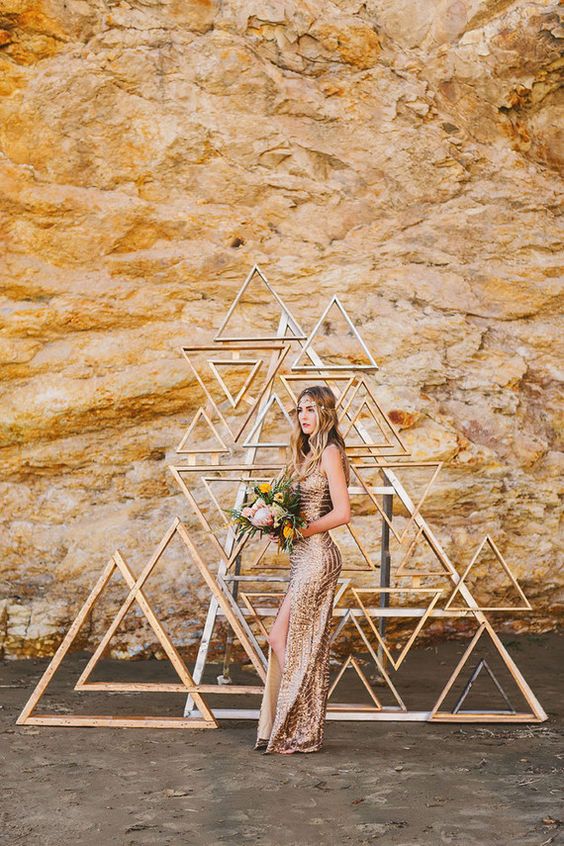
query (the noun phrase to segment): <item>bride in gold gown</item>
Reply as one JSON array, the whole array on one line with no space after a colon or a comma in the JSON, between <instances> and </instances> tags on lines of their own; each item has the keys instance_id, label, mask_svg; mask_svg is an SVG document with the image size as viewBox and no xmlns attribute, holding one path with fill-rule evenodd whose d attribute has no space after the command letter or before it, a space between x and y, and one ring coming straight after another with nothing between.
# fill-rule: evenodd
<instances>
[{"instance_id":1,"label":"bride in gold gown","mask_svg":"<svg viewBox=\"0 0 564 846\"><path fill-rule=\"evenodd\" d=\"M333 601L342 563L340 552L329 535L329 530L350 521L350 503L348 493L350 471L343 438L339 432L334 393L327 387L315 385L305 389L299 395L290 442L290 459L286 469L292 473L294 486L299 486L302 513L308 522L290 555L290 581L288 590L269 634L268 668L259 718L255 749L265 749L265 753L316 752L323 746L325 716L329 682L329 640Z\"/></svg>"}]
</instances>

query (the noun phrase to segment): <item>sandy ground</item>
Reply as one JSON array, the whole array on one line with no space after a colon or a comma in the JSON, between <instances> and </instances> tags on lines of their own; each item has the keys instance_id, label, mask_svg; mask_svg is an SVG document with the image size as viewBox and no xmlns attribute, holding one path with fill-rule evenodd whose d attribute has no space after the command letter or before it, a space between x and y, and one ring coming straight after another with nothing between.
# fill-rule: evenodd
<instances>
[{"instance_id":1,"label":"sandy ground","mask_svg":"<svg viewBox=\"0 0 564 846\"><path fill-rule=\"evenodd\" d=\"M148 844L261 844L265 846L309 846L315 844L393 844L397 846L547 846L564 842L562 793L564 754L562 734L563 700L556 669L561 668L564 638L554 635L512 638L510 651L550 717L546 723L529 725L327 722L324 749L316 754L266 755L254 750L255 722L226 720L220 730L202 731L43 728L15 726L16 718L47 662L37 660L0 663L2 771L2 807L0 843L12 846L91 846L144 846ZM67 689L86 659L74 654L66 664L48 705L64 713L76 701ZM437 650L415 650L408 681L414 689L433 674ZM179 697L156 699L143 694L134 698L137 713L179 713ZM155 679L163 661L107 666L129 677ZM465 644L450 641L439 648L448 668ZM113 696L111 714L123 708L123 695ZM107 712L107 698L96 705ZM91 697L86 712L94 711Z\"/></svg>"}]
</instances>

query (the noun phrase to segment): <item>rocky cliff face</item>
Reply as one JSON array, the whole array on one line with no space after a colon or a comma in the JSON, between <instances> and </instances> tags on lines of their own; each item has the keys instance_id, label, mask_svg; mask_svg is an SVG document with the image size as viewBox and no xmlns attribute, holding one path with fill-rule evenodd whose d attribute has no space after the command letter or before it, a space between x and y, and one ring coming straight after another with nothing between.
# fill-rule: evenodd
<instances>
[{"instance_id":1,"label":"rocky cliff face","mask_svg":"<svg viewBox=\"0 0 564 846\"><path fill-rule=\"evenodd\" d=\"M548 629L557 622L559 574L555 549L558 511L555 480L561 470L557 381L560 356L557 205L561 196L559 131L559 22L556 2L449 0L334 2L171 0L2 0L0 17L1 213L5 259L0 364L3 380L0 430L3 502L1 639L6 656L51 654L102 566L117 546L138 572L176 514L189 523L193 519L166 466L199 400L179 345L209 342L254 261L310 331L331 294L337 292L380 365L382 405L395 414L419 457L449 460L427 516L461 571L486 532L491 533L536 609L534 614L514 616L514 628ZM153 600L180 644L197 643L208 597L193 572L177 565L176 594L155 588ZM114 654L144 653L151 639L129 626ZM80 643L96 643L107 618L100 611Z\"/></svg>"}]
</instances>

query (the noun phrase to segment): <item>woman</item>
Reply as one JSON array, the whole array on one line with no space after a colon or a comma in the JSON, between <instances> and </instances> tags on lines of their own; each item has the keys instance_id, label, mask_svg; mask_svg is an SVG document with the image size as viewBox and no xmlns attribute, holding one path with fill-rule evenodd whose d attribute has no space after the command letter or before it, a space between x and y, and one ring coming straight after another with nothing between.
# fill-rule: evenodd
<instances>
[{"instance_id":1,"label":"woman","mask_svg":"<svg viewBox=\"0 0 564 846\"><path fill-rule=\"evenodd\" d=\"M266 748L265 753L315 752L322 747L329 680L329 644L331 616L337 580L342 566L341 554L329 535L329 530L350 522L350 503L348 493L350 471L343 438L339 432L334 393L327 387L311 386L300 393L295 414L295 426L290 438L290 459L288 467L301 494L301 510L308 523L295 543L290 558L290 585L269 635L268 669L259 719L255 749Z\"/></svg>"}]
</instances>

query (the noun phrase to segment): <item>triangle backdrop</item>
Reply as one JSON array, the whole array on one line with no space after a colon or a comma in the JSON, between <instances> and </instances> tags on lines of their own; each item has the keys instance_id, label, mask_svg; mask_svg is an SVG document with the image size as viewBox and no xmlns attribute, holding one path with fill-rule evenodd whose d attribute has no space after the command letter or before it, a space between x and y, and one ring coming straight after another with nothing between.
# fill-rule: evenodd
<instances>
[{"instance_id":1,"label":"triangle backdrop","mask_svg":"<svg viewBox=\"0 0 564 846\"><path fill-rule=\"evenodd\" d=\"M288 585L288 558L274 555L263 538L239 538L226 516L228 508L242 506L248 489L260 480L271 479L283 470L297 396L306 385L327 385L335 394L340 429L345 437L351 468L349 491L353 513L351 522L330 532L342 553L343 568L333 610L332 650L341 656L331 682L327 719L540 722L548 717L483 612L512 613L532 610L528 600L493 538L486 536L469 562L452 562L424 515L442 462L413 460L402 434L377 398L377 363L346 307L335 293L323 307L308 335L259 267L253 265L210 343L180 349L194 380L194 403L176 447L178 458L168 468L186 503L186 511L172 523L136 578L119 550L113 553L19 717L18 724L77 726L216 728L222 718L256 719L267 671L268 633ZM123 580L124 599L74 686L85 698L94 691L121 694L163 692L185 693L184 711L176 717L66 714L39 712L39 702L112 578L118 576ZM152 608L144 588L173 537L181 544L187 567L196 570L209 593L209 604L194 666L189 669ZM417 647L433 619L466 618L477 630L443 688L437 690L426 708L414 710L397 692L397 677L410 650ZM177 677L173 683L96 681L91 677L131 608L144 618ZM509 604L480 604L473 594L482 596L492 566L504 575L512 598ZM210 648L222 622L225 659L216 683L202 683ZM236 655L255 678L253 683L234 683L230 672ZM216 708L212 701L215 694L245 696L245 707ZM496 701L479 708L469 706L483 682ZM337 701L345 686L354 690L359 701ZM503 689L501 674L519 694Z\"/></svg>"}]
</instances>

